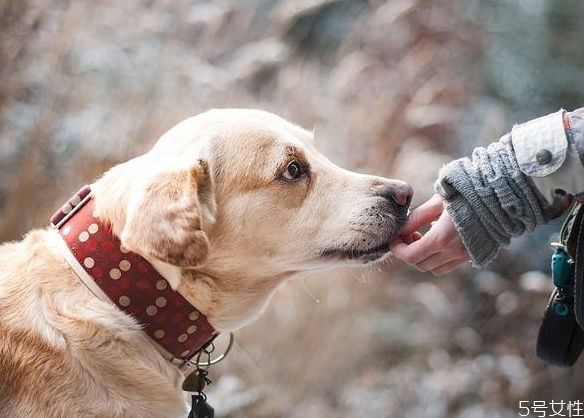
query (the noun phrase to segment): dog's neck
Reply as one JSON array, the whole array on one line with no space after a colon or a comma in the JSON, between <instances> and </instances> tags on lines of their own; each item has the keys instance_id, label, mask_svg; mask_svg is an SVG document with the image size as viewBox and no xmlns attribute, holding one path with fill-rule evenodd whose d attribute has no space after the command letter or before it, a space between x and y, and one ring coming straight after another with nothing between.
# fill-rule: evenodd
<instances>
[{"instance_id":1,"label":"dog's neck","mask_svg":"<svg viewBox=\"0 0 584 418\"><path fill-rule=\"evenodd\" d=\"M150 258L146 259L165 277L173 289L178 292L206 316L215 329L222 333L233 331L255 320L263 311L278 285L291 276L287 274L275 277L268 277L262 278L254 277L252 281L247 277L232 275L221 275L209 270L201 269L184 269ZM244 283L252 283L242 289ZM237 288L237 294L233 293Z\"/></svg>"},{"instance_id":2,"label":"dog's neck","mask_svg":"<svg viewBox=\"0 0 584 418\"><path fill-rule=\"evenodd\" d=\"M219 332L233 331L252 321L261 314L278 285L287 278L292 277L290 273L278 275L267 275L255 274L251 277L244 271L222 271L222 260L215 259L201 268L187 270L142 254L169 283L174 290L178 292L202 313L206 316L210 324ZM137 164L139 158L114 167L92 186L96 213L101 220L110 224L115 235L119 237L124 229L132 189L131 176L120 175L119 171L129 168L131 164Z\"/></svg>"},{"instance_id":3,"label":"dog's neck","mask_svg":"<svg viewBox=\"0 0 584 418\"><path fill-rule=\"evenodd\" d=\"M277 287L288 276L257 278L250 279L242 276L238 277L234 275L223 276L200 270L186 270L182 272L181 283L177 289L186 299L195 301L206 314L215 328L222 332L235 330L253 321L262 313Z\"/></svg>"}]
</instances>

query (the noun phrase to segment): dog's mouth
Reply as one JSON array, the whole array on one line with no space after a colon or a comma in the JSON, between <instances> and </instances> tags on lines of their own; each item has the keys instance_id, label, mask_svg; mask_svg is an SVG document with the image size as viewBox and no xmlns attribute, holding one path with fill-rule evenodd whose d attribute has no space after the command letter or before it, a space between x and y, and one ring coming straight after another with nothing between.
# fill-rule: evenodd
<instances>
[{"instance_id":1,"label":"dog's mouth","mask_svg":"<svg viewBox=\"0 0 584 418\"><path fill-rule=\"evenodd\" d=\"M347 261L357 261L365 264L379 260L389 254L390 250L390 243L399 233L407 221L407 213L405 212L394 217L392 225L383 226L387 232L378 237L375 243L364 248L359 246L341 247L337 247L326 249L320 253L321 258L330 260Z\"/></svg>"},{"instance_id":2,"label":"dog's mouth","mask_svg":"<svg viewBox=\"0 0 584 418\"><path fill-rule=\"evenodd\" d=\"M390 249L389 242L385 242L385 243L364 249L356 248L342 249L338 248L325 250L321 253L321 257L326 259L347 260L355 260L363 263L367 263L379 260L384 256L389 253Z\"/></svg>"}]
</instances>

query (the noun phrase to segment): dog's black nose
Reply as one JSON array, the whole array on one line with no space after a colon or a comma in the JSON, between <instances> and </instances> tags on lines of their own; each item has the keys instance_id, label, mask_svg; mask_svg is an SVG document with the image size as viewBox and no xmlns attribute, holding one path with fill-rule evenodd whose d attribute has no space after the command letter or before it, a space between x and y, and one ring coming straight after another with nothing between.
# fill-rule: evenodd
<instances>
[{"instance_id":1,"label":"dog's black nose","mask_svg":"<svg viewBox=\"0 0 584 418\"><path fill-rule=\"evenodd\" d=\"M408 207L411 202L413 195L413 190L411 186L404 182L393 180L389 181L379 182L377 186L377 194L380 196L393 201L399 206Z\"/></svg>"},{"instance_id":2,"label":"dog's black nose","mask_svg":"<svg viewBox=\"0 0 584 418\"><path fill-rule=\"evenodd\" d=\"M401 184L395 185L390 188L390 196L398 205L403 206L409 206L410 203L413 196L413 191L412 187L405 183Z\"/></svg>"}]
</instances>

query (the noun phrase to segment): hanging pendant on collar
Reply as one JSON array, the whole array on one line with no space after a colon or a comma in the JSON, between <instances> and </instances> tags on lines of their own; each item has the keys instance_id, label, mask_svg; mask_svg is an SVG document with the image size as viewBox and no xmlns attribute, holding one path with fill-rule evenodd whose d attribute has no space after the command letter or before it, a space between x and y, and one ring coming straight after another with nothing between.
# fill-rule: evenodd
<instances>
[{"instance_id":1,"label":"hanging pendant on collar","mask_svg":"<svg viewBox=\"0 0 584 418\"><path fill-rule=\"evenodd\" d=\"M192 397L192 406L188 418L214 418L214 409L206 402L207 397L203 392L204 388L212 382L208 377L208 371L204 369L198 368L187 377L183 383L183 390L196 393Z\"/></svg>"},{"instance_id":2,"label":"hanging pendant on collar","mask_svg":"<svg viewBox=\"0 0 584 418\"><path fill-rule=\"evenodd\" d=\"M203 392L206 386L212 383L208 376L208 372L206 368L221 361L226 358L232 347L234 342L234 335L230 332L228 346L221 355L214 359L211 358L211 354L215 351L215 346L212 341L205 346L198 354L195 360L192 364L196 365L196 369L185 378L182 385L183 390L189 392L195 392L192 396L192 406L188 418L214 418L214 410L207 402L207 397ZM202 355L206 356L206 361L202 361Z\"/></svg>"}]
</instances>

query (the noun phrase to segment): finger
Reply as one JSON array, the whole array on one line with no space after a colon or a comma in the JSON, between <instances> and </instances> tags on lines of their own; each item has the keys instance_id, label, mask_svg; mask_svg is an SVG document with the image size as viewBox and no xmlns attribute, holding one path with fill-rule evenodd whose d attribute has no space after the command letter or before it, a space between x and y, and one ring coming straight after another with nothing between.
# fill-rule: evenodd
<instances>
[{"instance_id":1,"label":"finger","mask_svg":"<svg viewBox=\"0 0 584 418\"><path fill-rule=\"evenodd\" d=\"M468 259L466 258L461 258L459 259L453 260L443 265L433 269L431 271L435 276L439 276L447 274L451 272L460 266L467 263Z\"/></svg>"},{"instance_id":2,"label":"finger","mask_svg":"<svg viewBox=\"0 0 584 418\"><path fill-rule=\"evenodd\" d=\"M392 253L398 258L410 265L415 265L427 258L439 252L440 248L435 245L435 240L432 234L428 233L409 245L402 241L400 242L395 242L393 247L391 247Z\"/></svg>"},{"instance_id":3,"label":"finger","mask_svg":"<svg viewBox=\"0 0 584 418\"><path fill-rule=\"evenodd\" d=\"M412 244L413 242L417 241L423 236L420 232L416 231L409 235L400 235L392 240L390 243L390 248L393 248L393 246L398 244L399 243L404 243L408 245Z\"/></svg>"},{"instance_id":4,"label":"finger","mask_svg":"<svg viewBox=\"0 0 584 418\"><path fill-rule=\"evenodd\" d=\"M439 252L425 259L419 263L415 266L418 271L423 272L427 272L433 270L450 262L456 260L460 259L460 255L449 251L447 252Z\"/></svg>"},{"instance_id":5,"label":"finger","mask_svg":"<svg viewBox=\"0 0 584 418\"><path fill-rule=\"evenodd\" d=\"M422 234L420 232L416 231L411 234L403 236L404 235L400 235L400 237L405 244L409 245L418 240L422 237Z\"/></svg>"},{"instance_id":6,"label":"finger","mask_svg":"<svg viewBox=\"0 0 584 418\"><path fill-rule=\"evenodd\" d=\"M407 223L400 233L403 235L408 235L433 221L439 217L443 210L442 198L438 195L434 195L433 197L415 209L409 214Z\"/></svg>"},{"instance_id":7,"label":"finger","mask_svg":"<svg viewBox=\"0 0 584 418\"><path fill-rule=\"evenodd\" d=\"M403 241L401 237L399 237L390 242L390 251L392 255L401 260L404 260L405 255L408 253L407 248L408 248L408 244L407 244Z\"/></svg>"},{"instance_id":8,"label":"finger","mask_svg":"<svg viewBox=\"0 0 584 418\"><path fill-rule=\"evenodd\" d=\"M392 255L399 259L404 261L408 264L412 265L416 264L413 261L417 255L415 251L412 251L411 246L416 243L408 244L401 239L398 240L394 240L390 245L390 250Z\"/></svg>"},{"instance_id":9,"label":"finger","mask_svg":"<svg viewBox=\"0 0 584 418\"><path fill-rule=\"evenodd\" d=\"M399 235L398 235L391 240L389 244L390 249L393 251L394 247L398 246L399 245L409 245L409 243L407 241L407 237L406 237Z\"/></svg>"},{"instance_id":10,"label":"finger","mask_svg":"<svg viewBox=\"0 0 584 418\"><path fill-rule=\"evenodd\" d=\"M408 245L412 243L413 241L412 234L408 234L410 235L404 235L400 236L401 240L406 244Z\"/></svg>"}]
</instances>

